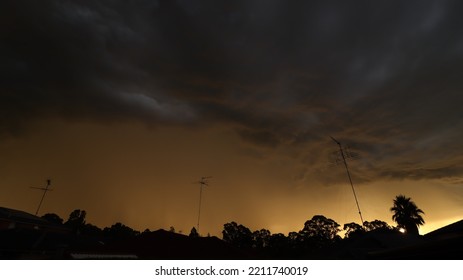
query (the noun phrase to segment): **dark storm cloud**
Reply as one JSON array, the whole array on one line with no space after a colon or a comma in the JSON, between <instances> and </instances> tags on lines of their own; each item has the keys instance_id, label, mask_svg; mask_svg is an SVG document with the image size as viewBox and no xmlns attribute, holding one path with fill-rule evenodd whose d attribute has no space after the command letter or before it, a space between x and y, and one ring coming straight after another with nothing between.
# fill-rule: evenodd
<instances>
[{"instance_id":1,"label":"dark storm cloud","mask_svg":"<svg viewBox=\"0 0 463 280\"><path fill-rule=\"evenodd\" d=\"M145 27L148 23L145 19L156 12L157 6L147 1L128 6L123 1L115 2L82 1L77 3L73 1L13 1L2 4L2 30L1 53L3 62L1 67L2 81L2 98L3 126L15 125L32 118L49 117L89 118L104 119L123 119L134 118L151 120L178 119L192 115L187 105L171 100L153 80L153 74L144 70L140 65L146 56L151 59L160 54L149 55L148 50L157 50L150 47L149 36L155 33ZM138 21L138 16L146 18Z\"/></svg>"},{"instance_id":2,"label":"dark storm cloud","mask_svg":"<svg viewBox=\"0 0 463 280\"><path fill-rule=\"evenodd\" d=\"M463 114L458 104L463 104L461 80L463 61L463 20L460 14L463 7L460 1L272 1L158 1L138 0L129 1L5 1L1 3L1 32L0 55L2 132L11 132L19 129L33 119L52 117L103 121L138 120L149 123L216 123L230 126L248 143L271 150L276 147L296 148L295 157L310 170L319 170L333 149L329 134L356 148L363 158L357 165L359 179L367 180L379 178L438 178L459 176L462 160L459 156Z\"/></svg>"}]
</instances>

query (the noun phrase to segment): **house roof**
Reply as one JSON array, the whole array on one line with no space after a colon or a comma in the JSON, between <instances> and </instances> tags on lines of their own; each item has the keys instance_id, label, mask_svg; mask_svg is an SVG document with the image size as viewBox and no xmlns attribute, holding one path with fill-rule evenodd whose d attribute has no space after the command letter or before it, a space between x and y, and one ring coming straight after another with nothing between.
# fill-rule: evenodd
<instances>
[{"instance_id":1,"label":"house roof","mask_svg":"<svg viewBox=\"0 0 463 280\"><path fill-rule=\"evenodd\" d=\"M49 224L49 222L44 219L41 218L32 214L22 211L19 210L2 207L0 207L0 219L10 220L10 221L26 223L39 224Z\"/></svg>"},{"instance_id":2,"label":"house roof","mask_svg":"<svg viewBox=\"0 0 463 280\"><path fill-rule=\"evenodd\" d=\"M40 229L44 231L64 232L68 232L70 229L60 224L56 224L35 215L19 210L2 207L0 207L0 230L11 229L15 228L32 229Z\"/></svg>"},{"instance_id":3,"label":"house roof","mask_svg":"<svg viewBox=\"0 0 463 280\"><path fill-rule=\"evenodd\" d=\"M425 237L430 238L446 238L450 237L463 236L463 220L461 220L443 227L433 231L426 234Z\"/></svg>"}]
</instances>

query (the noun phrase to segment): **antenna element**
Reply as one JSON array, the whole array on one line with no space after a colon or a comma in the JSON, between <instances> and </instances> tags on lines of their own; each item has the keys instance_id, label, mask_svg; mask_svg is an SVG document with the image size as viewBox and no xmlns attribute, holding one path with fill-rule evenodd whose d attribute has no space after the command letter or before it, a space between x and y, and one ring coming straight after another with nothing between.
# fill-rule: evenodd
<instances>
[{"instance_id":1,"label":"antenna element","mask_svg":"<svg viewBox=\"0 0 463 280\"><path fill-rule=\"evenodd\" d=\"M46 187L32 187L30 188L36 189L43 190L43 194L37 209L35 215L37 216L39 212L41 206L45 196L48 191L52 191L53 190L49 188L51 184L51 180L49 179L46 180L47 184Z\"/></svg>"}]
</instances>

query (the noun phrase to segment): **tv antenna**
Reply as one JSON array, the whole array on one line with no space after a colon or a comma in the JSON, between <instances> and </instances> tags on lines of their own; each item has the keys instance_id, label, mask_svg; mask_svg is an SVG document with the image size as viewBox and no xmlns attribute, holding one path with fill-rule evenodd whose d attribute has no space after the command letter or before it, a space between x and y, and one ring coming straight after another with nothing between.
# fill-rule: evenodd
<instances>
[{"instance_id":1,"label":"tv antenna","mask_svg":"<svg viewBox=\"0 0 463 280\"><path fill-rule=\"evenodd\" d=\"M212 178L212 176L207 176L205 177L200 177L202 178L198 181L194 183L200 185L199 208L198 211L197 230L197 231L199 234L200 224L201 204L202 200L202 190L204 186L208 186L209 184L208 179Z\"/></svg>"},{"instance_id":2,"label":"tv antenna","mask_svg":"<svg viewBox=\"0 0 463 280\"><path fill-rule=\"evenodd\" d=\"M346 159L346 157L350 157L348 153L347 155L345 149L339 141L334 138L335 137L330 136L333 141L339 146L339 152L342 158L348 177L351 187L356 204L362 225L362 227L364 223L362 215L358 201L354 187L350 173L348 167Z\"/></svg>"},{"instance_id":3,"label":"tv antenna","mask_svg":"<svg viewBox=\"0 0 463 280\"><path fill-rule=\"evenodd\" d=\"M51 184L51 180L49 179L46 180L47 184L45 187L32 187L30 188L42 190L43 192L43 194L37 209L35 215L37 216L39 212L41 206L43 202L45 196L48 191L52 191L53 190L49 188Z\"/></svg>"}]
</instances>

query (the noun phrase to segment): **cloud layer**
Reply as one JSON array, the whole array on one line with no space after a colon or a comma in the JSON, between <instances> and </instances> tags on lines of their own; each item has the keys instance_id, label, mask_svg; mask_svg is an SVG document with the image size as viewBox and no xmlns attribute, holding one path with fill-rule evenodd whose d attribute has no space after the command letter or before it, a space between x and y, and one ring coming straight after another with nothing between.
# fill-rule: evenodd
<instances>
[{"instance_id":1,"label":"cloud layer","mask_svg":"<svg viewBox=\"0 0 463 280\"><path fill-rule=\"evenodd\" d=\"M220 125L234 130L246 144L261 153L285 153L299 161L300 178L309 178L323 169L336 146L328 136L333 135L360 155L361 159L352 164L358 181L368 181L383 178L406 179L445 179L458 182L463 172L460 140L463 133L462 89L463 43L463 20L460 14L463 4L459 1L205 1L193 4L189 1L5 1L0 4L0 82L0 134L20 133L31 121L50 118L104 122L137 121L153 125ZM332 178L321 179L331 183Z\"/></svg>"}]
</instances>

